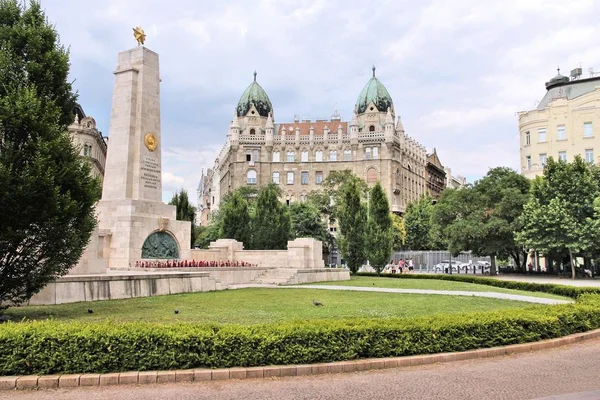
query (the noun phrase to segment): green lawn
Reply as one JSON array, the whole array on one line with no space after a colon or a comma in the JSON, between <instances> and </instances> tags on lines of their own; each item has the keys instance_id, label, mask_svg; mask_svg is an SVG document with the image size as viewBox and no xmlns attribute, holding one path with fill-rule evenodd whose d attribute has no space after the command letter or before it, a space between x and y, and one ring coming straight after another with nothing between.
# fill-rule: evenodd
<instances>
[{"instance_id":1,"label":"green lawn","mask_svg":"<svg viewBox=\"0 0 600 400\"><path fill-rule=\"evenodd\" d=\"M517 308L532 307L530 303L473 297L400 294L361 292L350 292L304 289L253 288L202 293L196 293L121 300L76 303L52 306L28 306L8 309L6 313L15 319L44 319L94 321L112 320L117 321L149 321L171 323L179 321L203 323L207 322L218 323L251 324L313 319L333 319L359 317L381 318L396 317L407 317L438 314L460 313L474 311L486 311L503 308ZM312 303L313 298L325 304L323 307L315 307ZM176 308L181 312L177 315L173 312ZM87 309L93 309L93 313L89 315ZM358 283L357 279L349 283Z\"/></svg>"},{"instance_id":2,"label":"green lawn","mask_svg":"<svg viewBox=\"0 0 600 400\"><path fill-rule=\"evenodd\" d=\"M434 290L467 291L490 292L507 293L528 296L567 300L572 301L570 298L547 293L516 290L476 284L441 280L423 279L381 278L373 277L353 276L350 281L328 282L320 282L314 284L323 285L333 285L367 287L398 288L401 289L430 289Z\"/></svg>"}]
</instances>

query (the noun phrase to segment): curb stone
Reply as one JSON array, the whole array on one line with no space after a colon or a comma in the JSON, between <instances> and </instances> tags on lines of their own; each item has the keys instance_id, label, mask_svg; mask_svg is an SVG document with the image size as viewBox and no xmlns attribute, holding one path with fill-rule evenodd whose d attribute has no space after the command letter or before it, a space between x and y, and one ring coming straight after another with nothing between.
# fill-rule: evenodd
<instances>
[{"instance_id":1,"label":"curb stone","mask_svg":"<svg viewBox=\"0 0 600 400\"><path fill-rule=\"evenodd\" d=\"M261 379L275 377L312 375L334 373L348 373L360 371L394 368L402 368L410 366L425 365L522 353L543 350L600 338L600 328L589 332L579 333L560 338L544 340L537 342L494 347L453 353L444 353L399 357L342 361L327 363L239 368L221 369L199 369L164 371L152 371L94 374L52 375L42 376L0 376L0 390L41 389L88 386L109 386L133 384L153 384L165 382L195 382L217 380L250 379Z\"/></svg>"}]
</instances>

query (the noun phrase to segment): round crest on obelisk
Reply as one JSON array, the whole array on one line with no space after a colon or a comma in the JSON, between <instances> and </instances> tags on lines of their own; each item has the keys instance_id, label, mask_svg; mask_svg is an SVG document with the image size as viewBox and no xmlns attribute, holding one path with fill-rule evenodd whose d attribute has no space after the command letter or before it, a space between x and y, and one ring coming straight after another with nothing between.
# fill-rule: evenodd
<instances>
[{"instance_id":1,"label":"round crest on obelisk","mask_svg":"<svg viewBox=\"0 0 600 400\"><path fill-rule=\"evenodd\" d=\"M154 151L155 151L158 145L158 140L156 136L152 133L147 133L144 138L144 142L149 151L153 152Z\"/></svg>"}]
</instances>

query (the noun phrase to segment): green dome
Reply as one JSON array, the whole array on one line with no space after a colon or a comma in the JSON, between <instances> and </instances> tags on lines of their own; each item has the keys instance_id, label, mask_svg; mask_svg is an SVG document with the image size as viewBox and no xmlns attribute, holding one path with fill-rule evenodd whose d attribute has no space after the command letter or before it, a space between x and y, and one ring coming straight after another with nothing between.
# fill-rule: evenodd
<instances>
[{"instance_id":1,"label":"green dome","mask_svg":"<svg viewBox=\"0 0 600 400\"><path fill-rule=\"evenodd\" d=\"M264 90L256 81L256 71L254 74L254 80L243 93L236 108L238 117L245 117L253 104L260 116L267 117L270 112L272 112L272 105L268 96Z\"/></svg>"},{"instance_id":2,"label":"green dome","mask_svg":"<svg viewBox=\"0 0 600 400\"><path fill-rule=\"evenodd\" d=\"M364 113L367 109L368 105L373 101L379 112L386 112L389 106L393 111L393 102L389 93L385 87L375 76L375 67L373 67L373 77L368 82L361 92L356 103L355 107L358 114Z\"/></svg>"}]
</instances>

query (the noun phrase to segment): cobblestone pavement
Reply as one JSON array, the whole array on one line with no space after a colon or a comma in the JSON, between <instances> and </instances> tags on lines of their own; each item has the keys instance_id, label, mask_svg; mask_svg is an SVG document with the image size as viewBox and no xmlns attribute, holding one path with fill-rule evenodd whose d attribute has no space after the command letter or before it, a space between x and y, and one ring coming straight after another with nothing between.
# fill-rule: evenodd
<instances>
[{"instance_id":1,"label":"cobblestone pavement","mask_svg":"<svg viewBox=\"0 0 600 400\"><path fill-rule=\"evenodd\" d=\"M600 363L600 339L552 349L493 358L488 358L416 367L340 374L254 380L165 384L137 386L116 386L30 391L0 391L0 399L29 400L59 399L64 400L101 400L202 399L296 400L305 399L325 400L330 399L359 400L371 399L402 400L431 399L464 400L520 400L546 398L560 400L588 400L600 398L589 391L600 392L597 368Z\"/></svg>"},{"instance_id":2,"label":"cobblestone pavement","mask_svg":"<svg viewBox=\"0 0 600 400\"><path fill-rule=\"evenodd\" d=\"M536 297L496 292L482 292L460 291L435 290L423 289L402 289L390 288L368 287L342 286L328 285L291 285L287 286L279 286L283 288L321 289L328 290L360 291L394 293L421 294L445 295L494 298L499 299L521 301L542 304L565 304L572 303L572 301L556 299Z\"/></svg>"}]
</instances>

